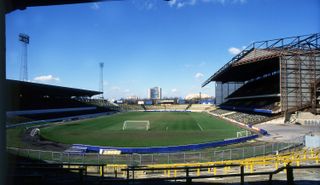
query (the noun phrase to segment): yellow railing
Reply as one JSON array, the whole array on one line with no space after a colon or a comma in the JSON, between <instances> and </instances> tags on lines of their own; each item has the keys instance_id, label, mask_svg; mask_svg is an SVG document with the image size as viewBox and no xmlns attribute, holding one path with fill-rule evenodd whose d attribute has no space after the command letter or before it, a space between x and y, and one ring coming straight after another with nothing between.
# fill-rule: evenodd
<instances>
[{"instance_id":1,"label":"yellow railing","mask_svg":"<svg viewBox=\"0 0 320 185\"><path fill-rule=\"evenodd\" d=\"M320 153L320 149L315 150L313 149L306 149L298 151L284 153L282 154L265 156L255 157L243 159L235 160L230 160L210 162L198 163L186 163L164 164L153 164L145 166L142 168L155 169L154 171L167 177L177 177L179 172L183 172L183 167L195 167L194 174L199 177L202 173L212 174L214 175L221 174L227 174L239 169L239 168L235 166L230 166L233 165L244 166L244 169L250 173L253 173L257 170L275 169L276 170L289 164L296 166L300 166L302 164L319 164ZM120 174L123 178L126 176L125 169L128 169L129 166L125 164L108 164L104 165L98 165L100 176L104 176L107 175L116 177ZM77 167L73 165L72 167ZM218 167L223 166L225 167ZM81 165L78 166L81 167ZM141 168L141 166L138 167Z\"/></svg>"}]
</instances>

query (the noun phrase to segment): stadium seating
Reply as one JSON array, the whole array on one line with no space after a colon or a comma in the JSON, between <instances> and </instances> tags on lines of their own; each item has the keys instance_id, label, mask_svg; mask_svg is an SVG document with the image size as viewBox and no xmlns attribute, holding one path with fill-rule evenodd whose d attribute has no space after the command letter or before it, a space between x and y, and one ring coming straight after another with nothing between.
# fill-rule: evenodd
<instances>
[{"instance_id":1,"label":"stadium seating","mask_svg":"<svg viewBox=\"0 0 320 185\"><path fill-rule=\"evenodd\" d=\"M259 109L270 110L276 112L280 107L280 98L278 97L273 97L269 98L263 98L245 99L229 100L226 102L220 105L221 108L234 110L243 111L247 111L258 112L254 109Z\"/></svg>"},{"instance_id":2,"label":"stadium seating","mask_svg":"<svg viewBox=\"0 0 320 185\"><path fill-rule=\"evenodd\" d=\"M216 109L209 112L219 115L222 115L233 112L229 110L220 109Z\"/></svg>"},{"instance_id":3,"label":"stadium seating","mask_svg":"<svg viewBox=\"0 0 320 185\"><path fill-rule=\"evenodd\" d=\"M165 105L146 105L145 108L146 106L146 110L165 110L166 109Z\"/></svg>"},{"instance_id":4,"label":"stadium seating","mask_svg":"<svg viewBox=\"0 0 320 185\"><path fill-rule=\"evenodd\" d=\"M273 117L271 116L273 115L268 115L260 114L239 112L231 110L217 109L210 112L218 116L232 120L238 122L246 124L250 124L250 125L266 121Z\"/></svg>"},{"instance_id":5,"label":"stadium seating","mask_svg":"<svg viewBox=\"0 0 320 185\"><path fill-rule=\"evenodd\" d=\"M186 110L186 109L188 105L189 104L175 104L171 105L166 105L166 108L172 110Z\"/></svg>"},{"instance_id":6,"label":"stadium seating","mask_svg":"<svg viewBox=\"0 0 320 185\"><path fill-rule=\"evenodd\" d=\"M28 122L41 120L45 120L61 118L65 118L77 116L93 114L101 113L110 112L110 110L103 108L96 108L98 109L88 110L79 111L75 111L67 112L69 111L63 112L54 112L50 113L32 114L16 116L11 116L6 119L7 124L15 124Z\"/></svg>"},{"instance_id":7,"label":"stadium seating","mask_svg":"<svg viewBox=\"0 0 320 185\"><path fill-rule=\"evenodd\" d=\"M249 117L244 120L248 120L251 122L258 122L264 120L264 117L269 117L264 115L259 115L260 114L269 114L269 115L278 113L280 110L280 99L279 95L280 91L280 86L279 73L275 73L275 74L259 78L248 82L227 97L227 101L218 106L223 109L241 112L246 112L244 113L240 113L229 115L230 119L234 119L243 122L245 116ZM216 114L226 114L217 109ZM259 113L257 115L251 114L247 114L248 112L255 113Z\"/></svg>"},{"instance_id":8,"label":"stadium seating","mask_svg":"<svg viewBox=\"0 0 320 185\"><path fill-rule=\"evenodd\" d=\"M265 95L279 94L280 92L280 87L279 82L280 84L279 75L280 74L276 74L271 76L270 76L249 82L245 84L237 90L227 97L227 98L244 97L252 96Z\"/></svg>"},{"instance_id":9,"label":"stadium seating","mask_svg":"<svg viewBox=\"0 0 320 185\"><path fill-rule=\"evenodd\" d=\"M113 111L115 109L110 109L110 106L106 106L106 104L97 103L102 101L101 100L87 99L78 99L80 98L74 99L65 97L63 98L42 98L38 97L36 98L20 98L19 103L12 106L10 106L10 111L7 112L7 118L6 122L9 124L14 124L34 121L41 120L53 119L58 118L63 118L82 115L94 114Z\"/></svg>"},{"instance_id":10,"label":"stadium seating","mask_svg":"<svg viewBox=\"0 0 320 185\"><path fill-rule=\"evenodd\" d=\"M144 106L139 105L129 104L119 104L120 110L123 111L143 111L146 110L142 107Z\"/></svg>"},{"instance_id":11,"label":"stadium seating","mask_svg":"<svg viewBox=\"0 0 320 185\"><path fill-rule=\"evenodd\" d=\"M88 107L88 104L72 99L68 98L42 98L38 97L40 98L21 98L19 99L17 104L12 104L12 106L10 106L10 111L21 110L31 110L48 109L67 108L86 107Z\"/></svg>"},{"instance_id":12,"label":"stadium seating","mask_svg":"<svg viewBox=\"0 0 320 185\"><path fill-rule=\"evenodd\" d=\"M225 117L241 123L248 124L253 124L262 122L267 120L271 117L266 115L253 114L240 112L235 112L237 113L230 114L225 116Z\"/></svg>"},{"instance_id":13,"label":"stadium seating","mask_svg":"<svg viewBox=\"0 0 320 185\"><path fill-rule=\"evenodd\" d=\"M146 105L146 110L159 110L174 111L182 111L186 110L186 109L188 105L189 104L163 104L159 105Z\"/></svg>"},{"instance_id":14,"label":"stadium seating","mask_svg":"<svg viewBox=\"0 0 320 185\"><path fill-rule=\"evenodd\" d=\"M114 110L120 110L120 109L119 105L118 105L107 100L100 99L96 99L82 98L78 98L75 100L82 101L80 102L84 103L88 105L92 105L95 106L109 108L107 109Z\"/></svg>"},{"instance_id":15,"label":"stadium seating","mask_svg":"<svg viewBox=\"0 0 320 185\"><path fill-rule=\"evenodd\" d=\"M189 110L198 111L202 111L211 109L213 106L214 105L208 104L193 104L187 109Z\"/></svg>"}]
</instances>

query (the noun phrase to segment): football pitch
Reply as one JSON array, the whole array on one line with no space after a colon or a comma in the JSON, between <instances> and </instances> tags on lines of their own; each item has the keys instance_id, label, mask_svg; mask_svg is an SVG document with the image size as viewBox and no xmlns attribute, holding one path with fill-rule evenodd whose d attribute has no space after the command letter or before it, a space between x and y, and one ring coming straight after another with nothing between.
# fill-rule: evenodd
<instances>
[{"instance_id":1,"label":"football pitch","mask_svg":"<svg viewBox=\"0 0 320 185\"><path fill-rule=\"evenodd\" d=\"M223 120L213 117L206 113L184 112L127 112L93 119L78 121L61 125L57 125L46 127L41 129L41 137L45 139L68 144L84 144L105 146L130 147L170 146L175 145L181 145L203 143L237 137L237 131L243 130L242 129ZM127 121L126 126L124 127L125 120ZM150 126L146 126L148 121Z\"/></svg>"}]
</instances>

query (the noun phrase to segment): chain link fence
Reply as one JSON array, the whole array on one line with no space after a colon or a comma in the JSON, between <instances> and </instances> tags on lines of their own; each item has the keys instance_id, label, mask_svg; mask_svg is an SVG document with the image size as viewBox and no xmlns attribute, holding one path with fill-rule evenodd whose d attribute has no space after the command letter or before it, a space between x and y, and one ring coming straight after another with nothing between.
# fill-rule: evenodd
<instances>
[{"instance_id":1,"label":"chain link fence","mask_svg":"<svg viewBox=\"0 0 320 185\"><path fill-rule=\"evenodd\" d=\"M267 144L220 150L215 150L195 152L168 153L148 154L132 154L110 155L103 155L96 153L89 153L77 154L62 152L25 149L9 147L8 152L15 155L21 156L32 159L36 159L46 161L53 163L75 163L98 164L119 164L136 165L159 164L186 163L191 163L206 162L226 160L234 160L277 153L286 150L293 150L297 147L302 145L302 143L269 143Z\"/></svg>"}]
</instances>

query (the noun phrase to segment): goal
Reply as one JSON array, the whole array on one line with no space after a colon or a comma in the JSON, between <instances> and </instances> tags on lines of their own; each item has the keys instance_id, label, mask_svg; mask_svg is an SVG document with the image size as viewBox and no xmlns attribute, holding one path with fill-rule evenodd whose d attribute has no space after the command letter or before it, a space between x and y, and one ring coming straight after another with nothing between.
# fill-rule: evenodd
<instances>
[{"instance_id":1,"label":"goal","mask_svg":"<svg viewBox=\"0 0 320 185\"><path fill-rule=\"evenodd\" d=\"M150 130L150 124L149 120L128 120L124 121L122 130Z\"/></svg>"},{"instance_id":2,"label":"goal","mask_svg":"<svg viewBox=\"0 0 320 185\"><path fill-rule=\"evenodd\" d=\"M251 135L251 132L247 130L245 130L237 132L237 138L246 137Z\"/></svg>"}]
</instances>

